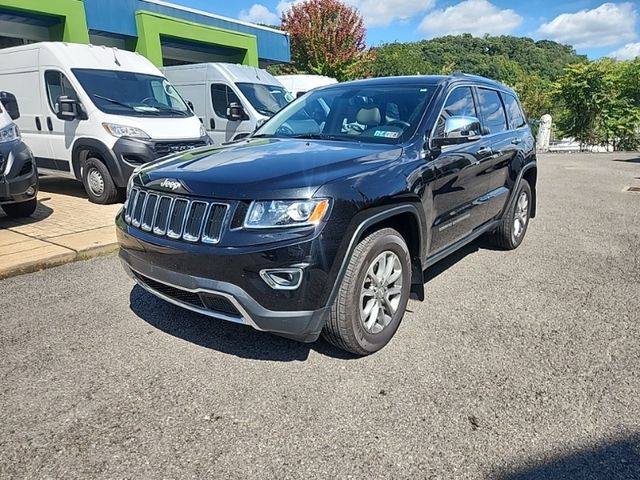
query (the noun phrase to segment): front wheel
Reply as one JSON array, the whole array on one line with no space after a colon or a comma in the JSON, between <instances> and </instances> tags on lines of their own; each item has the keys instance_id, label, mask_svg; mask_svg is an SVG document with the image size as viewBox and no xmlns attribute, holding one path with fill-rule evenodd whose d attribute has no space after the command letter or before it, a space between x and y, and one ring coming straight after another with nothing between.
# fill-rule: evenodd
<instances>
[{"instance_id":1,"label":"front wheel","mask_svg":"<svg viewBox=\"0 0 640 480\"><path fill-rule=\"evenodd\" d=\"M12 218L21 218L31 216L35 211L37 207L37 200L38 199L35 198L22 202L2 205L2 208L7 215Z\"/></svg>"},{"instance_id":2,"label":"front wheel","mask_svg":"<svg viewBox=\"0 0 640 480\"><path fill-rule=\"evenodd\" d=\"M323 337L332 344L346 351L360 355L367 355L382 349L393 337L403 317L409 297L411 282L411 268L410 255L404 239L396 230L385 228L369 235L358 244L351 257L344 277L342 281L328 321L323 330Z\"/></svg>"},{"instance_id":3,"label":"front wheel","mask_svg":"<svg viewBox=\"0 0 640 480\"><path fill-rule=\"evenodd\" d=\"M104 163L99 159L90 157L86 161L82 170L82 182L90 201L97 204L111 204L118 200L118 191L115 185L108 169Z\"/></svg>"}]
</instances>

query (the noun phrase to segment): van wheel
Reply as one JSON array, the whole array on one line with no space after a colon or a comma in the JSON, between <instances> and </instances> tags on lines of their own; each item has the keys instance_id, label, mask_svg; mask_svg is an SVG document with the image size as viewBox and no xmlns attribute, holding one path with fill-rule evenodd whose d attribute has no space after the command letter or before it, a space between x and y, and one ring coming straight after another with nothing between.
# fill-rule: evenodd
<instances>
[{"instance_id":1,"label":"van wheel","mask_svg":"<svg viewBox=\"0 0 640 480\"><path fill-rule=\"evenodd\" d=\"M118 191L105 164L100 160L96 158L90 157L85 162L82 169L82 181L86 192L91 202L99 204L110 204L115 202L118 197Z\"/></svg>"},{"instance_id":2,"label":"van wheel","mask_svg":"<svg viewBox=\"0 0 640 480\"><path fill-rule=\"evenodd\" d=\"M526 233L530 217L531 209L531 189L528 182L522 178L516 191L515 202L511 206L503 215L500 225L491 237L492 243L498 247L505 250L512 250L518 247L522 242Z\"/></svg>"},{"instance_id":3,"label":"van wheel","mask_svg":"<svg viewBox=\"0 0 640 480\"><path fill-rule=\"evenodd\" d=\"M323 337L332 344L339 348L358 355L367 355L382 349L393 337L403 317L409 297L411 282L411 270L410 255L403 237L394 229L384 228L368 236L357 245L351 257L328 320L323 330Z\"/></svg>"},{"instance_id":4,"label":"van wheel","mask_svg":"<svg viewBox=\"0 0 640 480\"><path fill-rule=\"evenodd\" d=\"M12 218L21 218L31 216L35 211L37 207L37 199L33 197L33 199L18 203L14 203L2 205L2 208L7 215Z\"/></svg>"}]
</instances>

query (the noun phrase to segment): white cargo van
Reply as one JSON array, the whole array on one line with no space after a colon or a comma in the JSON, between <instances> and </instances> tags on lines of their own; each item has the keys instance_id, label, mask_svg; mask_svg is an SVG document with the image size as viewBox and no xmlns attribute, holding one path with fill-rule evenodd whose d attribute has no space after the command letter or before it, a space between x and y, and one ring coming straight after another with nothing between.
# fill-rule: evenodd
<instances>
[{"instance_id":1,"label":"white cargo van","mask_svg":"<svg viewBox=\"0 0 640 480\"><path fill-rule=\"evenodd\" d=\"M40 173L61 175L81 180L91 201L104 204L116 201L135 167L165 155L211 143L197 118L162 74L149 60L139 54L107 47L54 42L45 42L0 50L0 84L17 96L22 116L16 121L25 141L33 151Z\"/></svg>"},{"instance_id":2,"label":"white cargo van","mask_svg":"<svg viewBox=\"0 0 640 480\"><path fill-rule=\"evenodd\" d=\"M185 100L192 104L195 113L200 119L215 144L233 141L248 136L258 126L277 112L293 98L273 76L263 69L235 64L221 63L204 63L188 65L165 67L163 72Z\"/></svg>"},{"instance_id":3,"label":"white cargo van","mask_svg":"<svg viewBox=\"0 0 640 480\"><path fill-rule=\"evenodd\" d=\"M327 76L306 74L295 74L291 75L283 75L274 77L293 95L294 98L298 98L312 89L323 86L338 83L336 79Z\"/></svg>"}]
</instances>

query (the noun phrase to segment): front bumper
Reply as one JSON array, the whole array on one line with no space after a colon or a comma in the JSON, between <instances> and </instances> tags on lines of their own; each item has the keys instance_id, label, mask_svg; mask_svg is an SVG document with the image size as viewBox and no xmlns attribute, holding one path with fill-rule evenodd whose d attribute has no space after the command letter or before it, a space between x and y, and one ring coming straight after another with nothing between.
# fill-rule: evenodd
<instances>
[{"instance_id":1,"label":"front bumper","mask_svg":"<svg viewBox=\"0 0 640 480\"><path fill-rule=\"evenodd\" d=\"M282 244L239 246L239 242L228 243L233 231L217 245L187 242L145 232L126 223L121 212L116 219L116 230L120 247L120 257L127 271L143 288L168 301L193 311L230 321L246 324L258 329L275 333L300 341L311 342L318 338L330 309L327 300L328 286L332 284L330 272L331 257L325 249L319 249L320 238L313 234ZM302 271L301 283L293 289L276 289L269 285L261 275L264 270L288 268L298 266Z\"/></svg>"},{"instance_id":2,"label":"front bumper","mask_svg":"<svg viewBox=\"0 0 640 480\"><path fill-rule=\"evenodd\" d=\"M22 141L17 141L0 145L0 204L14 203L18 203L30 200L37 196L38 188L38 178L36 164L29 148Z\"/></svg>"},{"instance_id":3,"label":"front bumper","mask_svg":"<svg viewBox=\"0 0 640 480\"><path fill-rule=\"evenodd\" d=\"M145 256L125 248L120 248L120 257L127 273L143 288L162 299L178 306L206 315L224 320L248 325L258 330L272 332L300 342L315 342L319 336L329 311L327 307L314 310L276 311L265 308L243 289L231 283L178 272L149 263Z\"/></svg>"}]
</instances>

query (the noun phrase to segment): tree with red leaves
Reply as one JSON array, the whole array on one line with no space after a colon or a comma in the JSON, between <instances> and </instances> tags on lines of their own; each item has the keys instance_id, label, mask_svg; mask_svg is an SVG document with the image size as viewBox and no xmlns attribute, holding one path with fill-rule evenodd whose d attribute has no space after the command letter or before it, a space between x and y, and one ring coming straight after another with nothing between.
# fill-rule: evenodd
<instances>
[{"instance_id":1,"label":"tree with red leaves","mask_svg":"<svg viewBox=\"0 0 640 480\"><path fill-rule=\"evenodd\" d=\"M282 29L290 34L292 64L297 71L329 76L342 81L367 76L373 55L372 51L367 49L365 43L365 31L363 19L358 11L338 0L307 0L296 4L282 14Z\"/></svg>"}]
</instances>

